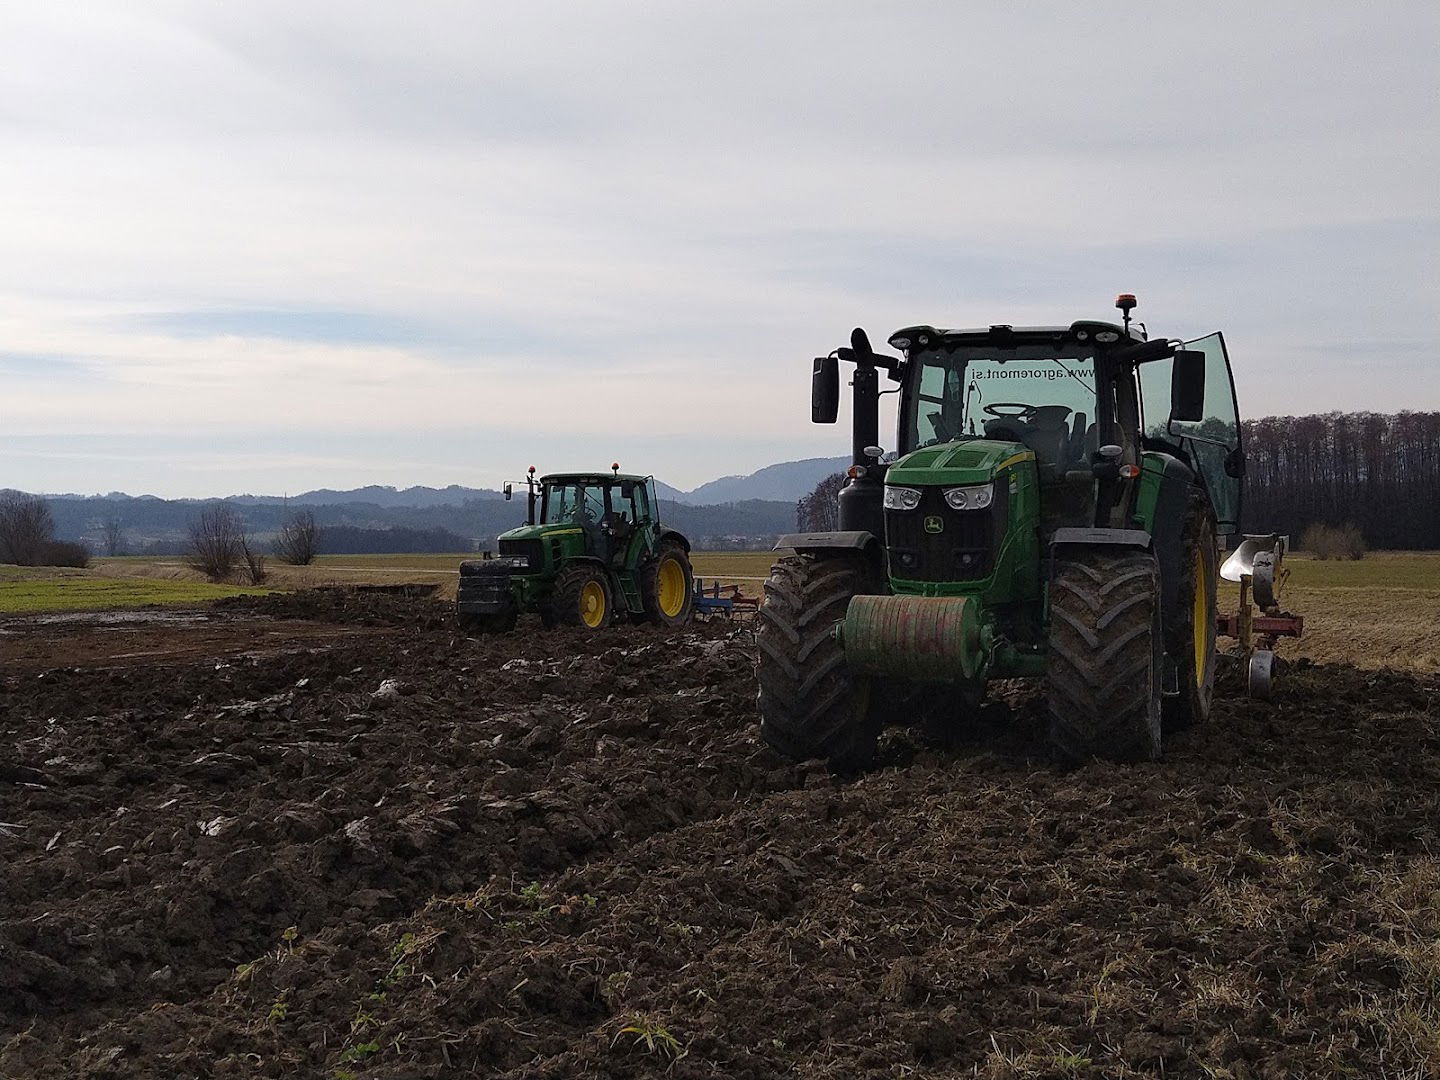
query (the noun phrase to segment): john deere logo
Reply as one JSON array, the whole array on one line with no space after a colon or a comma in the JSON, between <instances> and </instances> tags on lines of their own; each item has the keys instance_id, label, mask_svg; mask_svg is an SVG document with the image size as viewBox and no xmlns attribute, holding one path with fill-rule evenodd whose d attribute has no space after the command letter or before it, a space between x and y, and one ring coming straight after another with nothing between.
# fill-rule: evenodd
<instances>
[{"instance_id":1,"label":"john deere logo","mask_svg":"<svg viewBox=\"0 0 1440 1080\"><path fill-rule=\"evenodd\" d=\"M927 533L935 534L943 532L944 526L943 519L939 516L927 516L924 520L924 528Z\"/></svg>"}]
</instances>

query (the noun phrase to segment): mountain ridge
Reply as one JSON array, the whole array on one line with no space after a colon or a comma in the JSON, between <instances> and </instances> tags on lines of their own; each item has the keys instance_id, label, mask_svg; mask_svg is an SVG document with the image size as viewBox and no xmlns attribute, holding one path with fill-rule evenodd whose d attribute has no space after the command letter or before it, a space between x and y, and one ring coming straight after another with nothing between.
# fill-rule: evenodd
<instances>
[{"instance_id":1,"label":"mountain ridge","mask_svg":"<svg viewBox=\"0 0 1440 1080\"><path fill-rule=\"evenodd\" d=\"M142 500L184 504L201 504L220 501L246 506L294 505L299 506L331 506L362 504L390 509L431 509L441 507L463 507L470 504L504 499L501 491L453 484L440 488L417 484L401 489L390 485L366 485L351 489L319 488L293 495L256 495L247 493L213 497L164 499L150 494L132 495L123 492L89 495L74 493L44 493L47 499L62 501L103 501ZM655 480L657 493L662 503L669 502L698 507L724 505L752 501L795 501L810 493L819 481L848 465L848 458L811 458L770 464L750 474L722 476L686 491ZM523 488L517 487L516 497L523 495Z\"/></svg>"}]
</instances>

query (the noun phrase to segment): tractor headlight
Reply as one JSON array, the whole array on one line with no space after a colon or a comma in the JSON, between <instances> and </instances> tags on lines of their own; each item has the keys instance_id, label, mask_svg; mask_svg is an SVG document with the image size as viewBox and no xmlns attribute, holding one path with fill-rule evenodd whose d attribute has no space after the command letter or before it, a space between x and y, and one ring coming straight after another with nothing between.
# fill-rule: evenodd
<instances>
[{"instance_id":1,"label":"tractor headlight","mask_svg":"<svg viewBox=\"0 0 1440 1080\"><path fill-rule=\"evenodd\" d=\"M513 569L523 570L529 568L529 557L522 555L516 556L506 556L495 560L496 563L507 566Z\"/></svg>"},{"instance_id":2,"label":"tractor headlight","mask_svg":"<svg viewBox=\"0 0 1440 1080\"><path fill-rule=\"evenodd\" d=\"M915 489L887 485L884 490L884 497L883 504L886 510L914 510L921 504L921 492Z\"/></svg>"},{"instance_id":3,"label":"tractor headlight","mask_svg":"<svg viewBox=\"0 0 1440 1080\"><path fill-rule=\"evenodd\" d=\"M987 484L976 486L951 488L944 492L944 498L947 505L953 509L960 510L984 509L991 504L993 496L992 486Z\"/></svg>"}]
</instances>

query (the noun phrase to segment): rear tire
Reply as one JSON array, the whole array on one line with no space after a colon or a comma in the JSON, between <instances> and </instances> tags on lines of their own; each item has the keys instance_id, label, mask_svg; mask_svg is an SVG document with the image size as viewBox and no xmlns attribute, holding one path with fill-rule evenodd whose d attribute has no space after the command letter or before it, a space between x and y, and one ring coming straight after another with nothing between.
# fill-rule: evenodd
<instances>
[{"instance_id":1,"label":"rear tire","mask_svg":"<svg viewBox=\"0 0 1440 1080\"><path fill-rule=\"evenodd\" d=\"M1115 760L1155 760L1161 755L1160 681L1162 652L1158 564L1151 553L1121 547L1061 549L1056 555L1050 590L1048 689L1051 743L1062 756L1075 762L1097 757Z\"/></svg>"},{"instance_id":2,"label":"rear tire","mask_svg":"<svg viewBox=\"0 0 1440 1080\"><path fill-rule=\"evenodd\" d=\"M1182 532L1179 588L1176 611L1165 631L1165 649L1175 663L1179 694L1164 699L1164 720L1167 730L1180 731L1208 720L1212 704L1217 662L1216 633L1216 606L1218 571L1218 555L1214 517L1204 497L1196 496L1192 500Z\"/></svg>"},{"instance_id":3,"label":"rear tire","mask_svg":"<svg viewBox=\"0 0 1440 1080\"><path fill-rule=\"evenodd\" d=\"M683 545L673 540L662 542L654 558L643 566L640 573L640 583L645 616L650 622L660 626L680 626L689 621L693 610L693 573L688 554Z\"/></svg>"},{"instance_id":4,"label":"rear tire","mask_svg":"<svg viewBox=\"0 0 1440 1080\"><path fill-rule=\"evenodd\" d=\"M880 712L872 707L870 683L852 676L832 630L844 618L851 597L869 591L867 566L857 558L790 555L775 564L764 587L764 599L759 611L757 675L761 738L779 753L793 760L822 757L835 769L850 770L864 767L873 760L880 727Z\"/></svg>"},{"instance_id":5,"label":"rear tire","mask_svg":"<svg viewBox=\"0 0 1440 1080\"><path fill-rule=\"evenodd\" d=\"M606 575L598 566L581 563L562 570L556 578L548 608L547 624L579 627L588 630L597 630L609 625L614 616L614 596Z\"/></svg>"}]
</instances>

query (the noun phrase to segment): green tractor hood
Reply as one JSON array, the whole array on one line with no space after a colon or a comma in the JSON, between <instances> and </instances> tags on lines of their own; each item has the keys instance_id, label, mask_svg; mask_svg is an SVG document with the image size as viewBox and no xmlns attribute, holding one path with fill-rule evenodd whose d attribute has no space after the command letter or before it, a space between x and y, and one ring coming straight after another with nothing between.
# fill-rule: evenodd
<instances>
[{"instance_id":1,"label":"green tractor hood","mask_svg":"<svg viewBox=\"0 0 1440 1080\"><path fill-rule=\"evenodd\" d=\"M551 536L578 533L582 531L581 526L565 523L552 523L548 524L524 525L512 529L500 534L496 540L520 540L543 539Z\"/></svg>"},{"instance_id":2,"label":"green tractor hood","mask_svg":"<svg viewBox=\"0 0 1440 1080\"><path fill-rule=\"evenodd\" d=\"M914 451L890 465L886 473L885 484L896 486L959 485L980 484L990 481L1001 468L1034 457L1033 452L1021 443L984 439L973 439L930 446Z\"/></svg>"}]
</instances>

